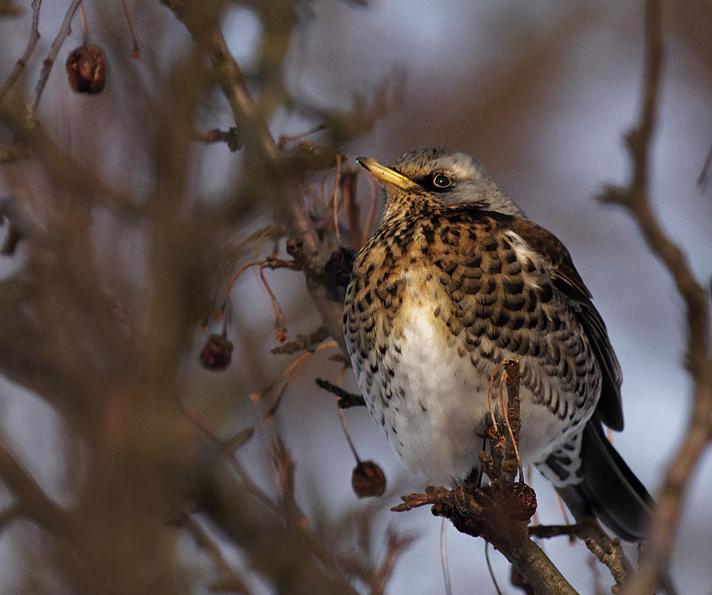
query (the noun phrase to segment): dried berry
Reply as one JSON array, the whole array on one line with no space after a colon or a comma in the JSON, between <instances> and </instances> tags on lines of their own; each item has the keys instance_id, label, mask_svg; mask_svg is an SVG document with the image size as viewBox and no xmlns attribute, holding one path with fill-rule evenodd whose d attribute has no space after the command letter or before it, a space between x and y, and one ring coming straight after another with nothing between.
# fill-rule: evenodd
<instances>
[{"instance_id":1,"label":"dried berry","mask_svg":"<svg viewBox=\"0 0 712 595\"><path fill-rule=\"evenodd\" d=\"M99 94L105 86L107 74L107 59L102 49L96 45L84 44L71 52L67 58L66 67L70 87L76 92L90 94Z\"/></svg>"},{"instance_id":2,"label":"dried berry","mask_svg":"<svg viewBox=\"0 0 712 595\"><path fill-rule=\"evenodd\" d=\"M386 478L384 472L378 464L372 461L359 461L352 473L352 488L357 498L374 497L382 496L385 491L386 487Z\"/></svg>"},{"instance_id":3,"label":"dried berry","mask_svg":"<svg viewBox=\"0 0 712 595\"><path fill-rule=\"evenodd\" d=\"M231 361L231 357L234 347L232 342L222 335L213 334L209 338L202 350L200 356L200 360L202 364L206 369L214 371L221 371L227 368Z\"/></svg>"}]
</instances>

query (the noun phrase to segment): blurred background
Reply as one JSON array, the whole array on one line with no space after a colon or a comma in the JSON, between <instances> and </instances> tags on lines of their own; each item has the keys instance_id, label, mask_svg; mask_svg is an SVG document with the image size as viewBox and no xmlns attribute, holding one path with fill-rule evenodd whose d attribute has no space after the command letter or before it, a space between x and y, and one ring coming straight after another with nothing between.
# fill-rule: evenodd
<instances>
[{"instance_id":1,"label":"blurred background","mask_svg":"<svg viewBox=\"0 0 712 595\"><path fill-rule=\"evenodd\" d=\"M606 183L625 183L630 168L621 137L637 118L643 62L643 2L369 0L365 2L318 1L234 4L222 19L226 39L267 115L274 137L302 132L382 89L388 104L370 128L336 138L318 133L305 140L330 143L349 156L368 155L389 162L405 151L421 145L449 145L477 155L500 186L538 223L555 233L569 249L602 314L624 370L625 430L613 443L653 494L689 421L689 380L683 367L684 319L671 279L649 253L631 219L623 212L595 200ZM78 264L67 223L79 211L67 196L75 188L43 161L2 164L0 194L23 200L36 226L50 234L41 259L24 243L12 257L0 257L0 277L5 284L48 266L48 253L85 271L121 303L121 319L149 334L166 332L180 304L194 300L190 283L156 284L156 220L172 222L181 209L238 205L229 212L235 227L222 234L235 244L270 222L272 207L263 201L249 157L222 144L189 144L177 160L170 135L186 116L185 100L197 94L193 113L197 128L228 128L233 121L227 104L210 82L185 83L184 73L200 60L184 27L160 3L128 3L143 56L131 61L131 42L120 1L86 2L91 41L104 47L111 68L105 91L94 98L70 92L63 69L68 52L83 41L77 14L42 98L37 116L52 141L84 167L132 196L183 196L181 204L156 199L162 218L134 225L100 204L82 228L86 262ZM405 473L365 409L350 409L344 413L359 456L379 462L389 481L384 497L358 501L350 486L353 458L341 429L334 398L314 385L316 375L336 382L342 366L333 360L336 349L324 349L307 358L285 391L273 421L295 460L295 498L312 524L329 535L342 520L368 513L371 530L367 537L377 560L383 550L387 526L417 538L399 558L385 591L394 594L443 592L438 520L424 509L404 514L388 512L401 494L422 489L425 480ZM665 3L666 57L653 171L655 209L668 233L685 248L698 277L708 284L712 270L712 190L696 184L712 141L712 4L704 0ZM207 332L187 324L170 361L180 366L170 385L222 437L252 426L257 433L239 452L242 463L267 493L275 490L266 449L272 430L262 420L262 400L271 403L276 391L254 394L277 383L295 355L274 355L274 314L256 271L247 270L233 287L229 335L235 345L231 367L219 374L203 369L197 359ZM9 379L0 379L0 430L5 442L54 502L69 508L81 501L77 487L94 473L86 441L73 439L74 425L66 409ZM3 527L0 543L0 593L73 592L75 585L57 569L64 563L34 524L21 521ZM706 454L693 477L674 555L673 574L682 593L712 594L712 520L707 499L712 491L712 458ZM98 331L80 317L85 308L68 295L39 285L50 325L42 328L53 351L86 340L81 353L103 371L113 364L93 350ZM447 545L454 593L496 593L485 564L484 543L447 528ZM289 337L314 331L321 323L299 272L280 270L264 272L285 313ZM584 594L611 582L604 568L592 569L586 548L559 538L543 545L565 575ZM169 547L161 537L157 552L176 551L186 578L177 592L207 592L197 577L211 575L211 563L191 538L179 535ZM26 6L21 17L0 19L0 81L5 80L28 40L31 10ZM41 11L39 47L17 87L29 93L67 6L48 2ZM131 376L137 369L128 339L115 348L123 354L119 370L92 384L93 399L111 401L99 418L137 401L115 398L116 376ZM249 557L218 535L216 540L255 594L272 591ZM164 247L215 279L231 265L193 243L189 257L170 241ZM535 474L541 523L562 522L552 489ZM239 264L269 254L274 244L267 240L241 246L235 257ZM134 480L117 474L101 502L109 509ZM492 565L503 593L512 593L507 561L492 550ZM180 160L181 187L158 181L164 158L173 165ZM117 569L134 542L115 542ZM284 10L290 11L290 29L269 25ZM0 131L0 142L11 143L13 132L7 121ZM181 432L175 430L168 451L181 450ZM359 541L352 536L339 538L358 555ZM323 171L303 186L317 193ZM0 486L0 503L11 504L12 492ZM345 388L356 390L350 370L345 371ZM362 198L367 201L368 181L359 179Z\"/></svg>"}]
</instances>

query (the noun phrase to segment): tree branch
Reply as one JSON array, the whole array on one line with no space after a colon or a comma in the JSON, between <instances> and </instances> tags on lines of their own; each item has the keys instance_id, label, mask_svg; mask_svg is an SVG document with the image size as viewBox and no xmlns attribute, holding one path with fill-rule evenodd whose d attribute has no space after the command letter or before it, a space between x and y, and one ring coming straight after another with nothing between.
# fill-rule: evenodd
<instances>
[{"instance_id":1,"label":"tree branch","mask_svg":"<svg viewBox=\"0 0 712 595\"><path fill-rule=\"evenodd\" d=\"M32 116L34 117L40 100L56 58L64 42L71 31L71 22L76 11L81 3L81 0L73 0L68 8L62 23L51 45L50 50L44 60L42 68L32 94L30 103Z\"/></svg>"},{"instance_id":2,"label":"tree branch","mask_svg":"<svg viewBox=\"0 0 712 595\"><path fill-rule=\"evenodd\" d=\"M582 540L592 554L608 568L617 586L622 584L630 568L624 554L619 540L610 538L594 519L588 519L579 523L568 525L539 525L529 527L529 537L548 538L560 536L575 537Z\"/></svg>"},{"instance_id":3,"label":"tree branch","mask_svg":"<svg viewBox=\"0 0 712 595\"><path fill-rule=\"evenodd\" d=\"M317 234L304 209L297 190L297 178L304 172L294 172L269 131L266 121L248 91L241 68L230 52L222 32L213 24L207 25L191 2L172 0L161 0L162 4L168 6L193 36L194 40L205 49L220 86L230 105L237 126L247 147L259 155L274 175L276 188L287 210L287 225L300 255L300 263L305 274L308 289L325 326L344 352L346 351L341 327L343 301L335 288L327 287L323 274L327 256L320 245Z\"/></svg>"},{"instance_id":4,"label":"tree branch","mask_svg":"<svg viewBox=\"0 0 712 595\"><path fill-rule=\"evenodd\" d=\"M689 478L710 438L712 430L712 360L709 346L710 320L707 294L692 272L686 254L663 231L652 209L650 199L650 153L655 127L664 53L661 0L648 0L646 4L645 70L641 111L638 124L625 136L632 164L632 174L628 185L624 188L608 187L601 197L603 201L620 205L626 208L634 219L651 251L663 264L672 277L685 306L687 325L686 363L693 380L693 411L684 442L672 461L658 495L647 546L638 572L626 587L624 595L638 595L652 591L667 568L682 507L682 500Z\"/></svg>"},{"instance_id":5,"label":"tree branch","mask_svg":"<svg viewBox=\"0 0 712 595\"><path fill-rule=\"evenodd\" d=\"M42 0L32 0L31 4L33 13L32 18L30 35L25 49L22 55L17 61L10 74L0 89L0 102L15 83L16 83L31 57L40 38L39 29L38 31L40 9L41 9Z\"/></svg>"}]
</instances>

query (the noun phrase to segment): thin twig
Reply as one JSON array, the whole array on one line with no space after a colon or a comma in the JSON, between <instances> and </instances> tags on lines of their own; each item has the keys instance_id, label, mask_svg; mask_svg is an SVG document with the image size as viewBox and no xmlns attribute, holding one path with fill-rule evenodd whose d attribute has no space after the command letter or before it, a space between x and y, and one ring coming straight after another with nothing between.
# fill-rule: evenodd
<instances>
[{"instance_id":1,"label":"thin twig","mask_svg":"<svg viewBox=\"0 0 712 595\"><path fill-rule=\"evenodd\" d=\"M652 252L664 265L672 277L685 305L687 326L686 364L692 376L694 405L685 439L670 465L659 493L649 533L648 545L643 556L639 571L625 587L624 595L640 595L653 591L667 568L682 507L682 499L690 477L710 439L712 428L712 359L709 346L710 320L707 294L692 272L686 254L664 232L651 208L649 191L650 179L650 154L655 126L664 54L661 0L648 0L646 4L645 69L642 104L638 125L626 135L632 166L632 176L626 188L609 187L602 197L604 201L625 206L635 220Z\"/></svg>"},{"instance_id":2,"label":"thin twig","mask_svg":"<svg viewBox=\"0 0 712 595\"><path fill-rule=\"evenodd\" d=\"M284 343L286 341L288 334L286 317L280 303L276 297L264 274L265 267L260 265L259 272L259 276L262 284L270 300L274 315L274 329L276 341L280 344Z\"/></svg>"},{"instance_id":3,"label":"thin twig","mask_svg":"<svg viewBox=\"0 0 712 595\"><path fill-rule=\"evenodd\" d=\"M223 142L226 144L231 152L236 152L242 147L236 127L230 127L227 131L223 131L217 128L202 132L196 132L195 137L198 141L208 144Z\"/></svg>"},{"instance_id":4,"label":"thin twig","mask_svg":"<svg viewBox=\"0 0 712 595\"><path fill-rule=\"evenodd\" d=\"M537 525L529 527L529 533L530 537L547 538L566 536L581 539L592 554L609 569L616 585L622 585L630 568L622 549L620 542L616 539L611 539L601 528L596 521L592 519L569 525Z\"/></svg>"},{"instance_id":5,"label":"thin twig","mask_svg":"<svg viewBox=\"0 0 712 595\"><path fill-rule=\"evenodd\" d=\"M85 4L81 3L79 7L80 21L82 29L83 37L83 42L85 45L89 44L90 40L89 26L86 14Z\"/></svg>"},{"instance_id":6,"label":"thin twig","mask_svg":"<svg viewBox=\"0 0 712 595\"><path fill-rule=\"evenodd\" d=\"M35 50L40 37L38 26L42 0L32 0L31 6L32 8L32 16L30 36L22 56L16 62L10 74L3 85L0 89L0 102L6 94L17 81L30 59Z\"/></svg>"},{"instance_id":7,"label":"thin twig","mask_svg":"<svg viewBox=\"0 0 712 595\"><path fill-rule=\"evenodd\" d=\"M297 503L295 493L295 465L293 459L289 450L280 436L276 435L268 450L268 457L273 471L273 475L280 497L281 505L287 515L295 525L304 528L309 526L308 519Z\"/></svg>"},{"instance_id":8,"label":"thin twig","mask_svg":"<svg viewBox=\"0 0 712 595\"><path fill-rule=\"evenodd\" d=\"M521 422L519 394L520 374L518 361L514 360L505 360L503 373L500 379L500 387L499 391L501 407L505 425L509 438L507 451L505 455L511 458L512 454L522 481L524 476L518 445ZM505 386L507 394L506 405L504 397Z\"/></svg>"},{"instance_id":9,"label":"thin twig","mask_svg":"<svg viewBox=\"0 0 712 595\"><path fill-rule=\"evenodd\" d=\"M293 378L299 370L309 359L313 354L320 351L337 347L336 341L331 340L320 344L312 351L308 351L301 354L291 362L282 374L279 381L281 385L274 399L272 404L265 415L265 420L273 417L282 401L284 395ZM277 385L272 385L265 389L251 393L250 397L253 402L257 402L262 400L263 395L272 390Z\"/></svg>"},{"instance_id":10,"label":"thin twig","mask_svg":"<svg viewBox=\"0 0 712 595\"><path fill-rule=\"evenodd\" d=\"M390 526L386 535L387 543L385 551L380 565L373 578L370 591L370 595L384 595L386 585L392 573L396 563L402 552L410 546L414 540L416 536L410 535L399 536Z\"/></svg>"},{"instance_id":11,"label":"thin twig","mask_svg":"<svg viewBox=\"0 0 712 595\"><path fill-rule=\"evenodd\" d=\"M48 497L32 477L14 456L5 444L0 443L0 478L14 494L17 499L17 513L36 522L45 529L54 532L60 532L66 523L64 511Z\"/></svg>"},{"instance_id":12,"label":"thin twig","mask_svg":"<svg viewBox=\"0 0 712 595\"><path fill-rule=\"evenodd\" d=\"M208 555L219 574L219 578L217 584L221 587L221 591L228 591L247 595L251 592L243 580L229 563L225 560L220 547L211 537L202 525L191 515L186 513L180 518L179 525L190 532L196 545Z\"/></svg>"},{"instance_id":13,"label":"thin twig","mask_svg":"<svg viewBox=\"0 0 712 595\"><path fill-rule=\"evenodd\" d=\"M141 51L139 45L130 14L127 4L127 0L122 0L122 4L123 10L127 23L131 37L132 41L132 51L131 58L138 61L141 57Z\"/></svg>"},{"instance_id":14,"label":"thin twig","mask_svg":"<svg viewBox=\"0 0 712 595\"><path fill-rule=\"evenodd\" d=\"M51 71L57 56L65 40L71 32L71 22L82 0L72 0L59 29L52 43L49 51L43 62L43 65L31 97L30 104L32 117L34 118L37 108Z\"/></svg>"},{"instance_id":15,"label":"thin twig","mask_svg":"<svg viewBox=\"0 0 712 595\"><path fill-rule=\"evenodd\" d=\"M355 407L366 406L365 400L361 395L349 392L342 388L333 384L325 379L319 378L314 380L319 387L339 397L337 403L340 408L345 409Z\"/></svg>"},{"instance_id":16,"label":"thin twig","mask_svg":"<svg viewBox=\"0 0 712 595\"><path fill-rule=\"evenodd\" d=\"M295 339L289 341L277 346L270 350L271 354L279 355L284 354L293 354L302 351L309 351L313 352L319 345L329 337L329 333L323 326L309 334L298 334Z\"/></svg>"},{"instance_id":17,"label":"thin twig","mask_svg":"<svg viewBox=\"0 0 712 595\"><path fill-rule=\"evenodd\" d=\"M301 140L307 136L326 130L326 126L323 124L319 124L303 132L294 135L280 134L278 141L278 146L281 148L285 147L287 144Z\"/></svg>"},{"instance_id":18,"label":"thin twig","mask_svg":"<svg viewBox=\"0 0 712 595\"><path fill-rule=\"evenodd\" d=\"M341 159L341 155L337 153L336 158L336 167L331 200L332 222L336 239L337 246L341 244L341 239L339 225L339 208L341 203L340 198Z\"/></svg>"},{"instance_id":19,"label":"thin twig","mask_svg":"<svg viewBox=\"0 0 712 595\"><path fill-rule=\"evenodd\" d=\"M356 461L357 465L361 463L361 460L359 456L347 427L345 416L343 408L338 408L338 415L341 428L344 435L347 441L349 447Z\"/></svg>"},{"instance_id":20,"label":"thin twig","mask_svg":"<svg viewBox=\"0 0 712 595\"><path fill-rule=\"evenodd\" d=\"M267 165L282 172L283 156L272 136L266 121L249 93L241 68L229 50L222 32L217 29L207 33L193 21L185 9L172 2L162 0L188 29L196 41L205 48L221 88L229 103L238 128L245 131L244 144L263 157ZM275 177L277 186L284 198L291 235L299 243L308 289L325 326L344 352L346 351L341 327L343 303L339 295L330 288L324 287L322 276L326 256L320 244L318 236L301 203L294 180Z\"/></svg>"},{"instance_id":21,"label":"thin twig","mask_svg":"<svg viewBox=\"0 0 712 595\"><path fill-rule=\"evenodd\" d=\"M700 191L703 192L707 189L710 168L712 167L712 143L711 143L707 154L701 170L697 180L697 185Z\"/></svg>"}]
</instances>

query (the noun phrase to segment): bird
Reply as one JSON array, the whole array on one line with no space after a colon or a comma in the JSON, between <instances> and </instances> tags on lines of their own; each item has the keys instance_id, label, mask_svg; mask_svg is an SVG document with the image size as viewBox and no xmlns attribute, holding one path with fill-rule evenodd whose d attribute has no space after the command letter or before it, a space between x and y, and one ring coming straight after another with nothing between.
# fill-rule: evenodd
<instances>
[{"instance_id":1,"label":"bird","mask_svg":"<svg viewBox=\"0 0 712 595\"><path fill-rule=\"evenodd\" d=\"M651 496L605 435L604 427L622 431L621 367L609 339L606 326L565 245L550 232L534 222L490 179L481 163L464 152L438 147L410 150L388 166L366 157L356 159L385 190L385 206L379 228L358 252L346 291L342 322L344 337L357 383L372 417L378 422L397 457L410 469L424 474L431 482L463 482L477 468L489 417L487 392L489 379L500 363L509 358L519 361L521 422L519 449L522 465L534 465L553 485L577 520L594 516L624 541L641 541L654 503Z\"/></svg>"}]
</instances>

